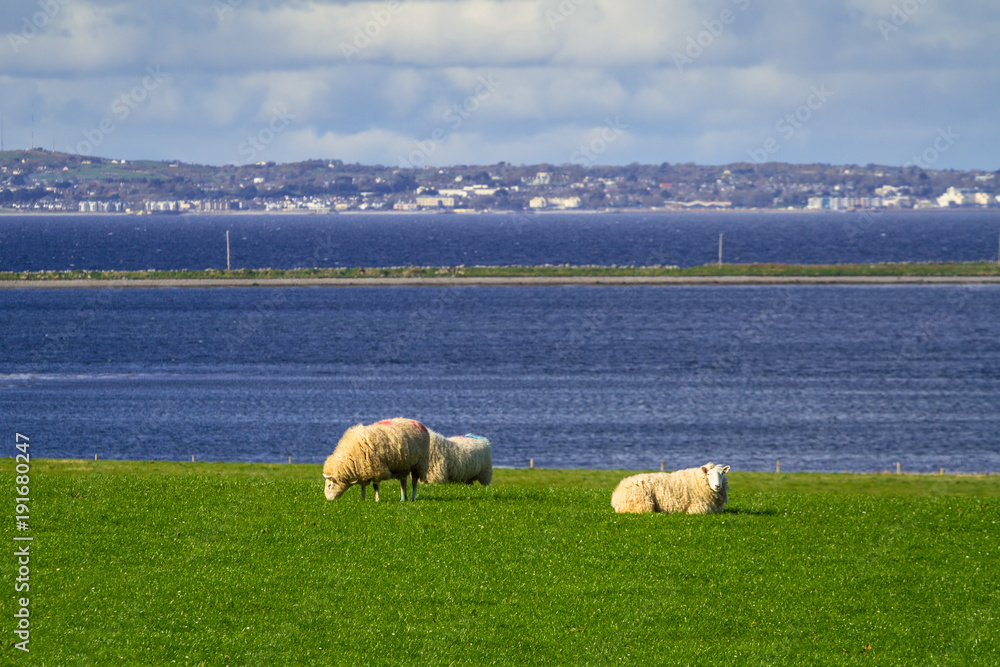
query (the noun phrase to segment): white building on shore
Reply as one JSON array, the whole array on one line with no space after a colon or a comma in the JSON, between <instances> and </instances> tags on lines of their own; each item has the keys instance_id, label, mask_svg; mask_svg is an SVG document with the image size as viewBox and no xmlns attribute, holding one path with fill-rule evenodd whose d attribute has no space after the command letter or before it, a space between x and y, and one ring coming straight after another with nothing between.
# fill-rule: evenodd
<instances>
[{"instance_id":1,"label":"white building on shore","mask_svg":"<svg viewBox=\"0 0 1000 667\"><path fill-rule=\"evenodd\" d=\"M101 201L88 200L79 202L78 207L79 212L87 212L91 213L102 212L121 212L125 211L125 206L123 202L119 201Z\"/></svg>"},{"instance_id":2,"label":"white building on shore","mask_svg":"<svg viewBox=\"0 0 1000 667\"><path fill-rule=\"evenodd\" d=\"M882 208L884 206L883 197L809 197L807 204L807 210L843 210L866 209Z\"/></svg>"},{"instance_id":3,"label":"white building on shore","mask_svg":"<svg viewBox=\"0 0 1000 667\"><path fill-rule=\"evenodd\" d=\"M961 188L949 187L947 191L936 199L939 207L946 208L952 206L987 206L995 202L995 198L988 193L975 191L965 188Z\"/></svg>"},{"instance_id":4,"label":"white building on shore","mask_svg":"<svg viewBox=\"0 0 1000 667\"><path fill-rule=\"evenodd\" d=\"M451 196L434 196L423 195L415 197L416 204L421 207L434 208L454 208L455 204L455 199Z\"/></svg>"}]
</instances>

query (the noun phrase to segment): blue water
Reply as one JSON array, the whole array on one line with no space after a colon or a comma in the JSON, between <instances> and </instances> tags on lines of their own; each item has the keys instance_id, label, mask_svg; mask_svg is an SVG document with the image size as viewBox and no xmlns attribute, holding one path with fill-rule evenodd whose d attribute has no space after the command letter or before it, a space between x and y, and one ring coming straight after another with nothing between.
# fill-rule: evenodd
<instances>
[{"instance_id":1,"label":"blue water","mask_svg":"<svg viewBox=\"0 0 1000 667\"><path fill-rule=\"evenodd\" d=\"M742 470L773 470L778 458L783 471L882 471L900 461L905 471L1000 472L1000 286L544 287L42 290L0 289L0 422L11 443L15 432L27 434L38 457L277 461L321 462L348 425L399 415L414 417L447 434L475 432L492 438L496 465L601 468L678 468L715 460Z\"/></svg>"},{"instance_id":2,"label":"blue water","mask_svg":"<svg viewBox=\"0 0 1000 667\"><path fill-rule=\"evenodd\" d=\"M399 215L387 214L196 216L0 216L0 271L87 269L91 270L198 269L226 267L226 230L230 231L231 264L235 268L277 268L426 265L430 266L540 264L698 265L718 261L718 235L722 233L725 262L815 263L996 260L1000 230L1000 210L948 212L818 213L732 212L594 214Z\"/></svg>"}]
</instances>

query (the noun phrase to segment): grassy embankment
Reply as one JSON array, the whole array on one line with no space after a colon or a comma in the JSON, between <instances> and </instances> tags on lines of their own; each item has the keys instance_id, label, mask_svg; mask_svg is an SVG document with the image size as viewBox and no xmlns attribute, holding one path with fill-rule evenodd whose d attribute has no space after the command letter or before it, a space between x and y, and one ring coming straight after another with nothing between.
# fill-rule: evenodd
<instances>
[{"instance_id":1,"label":"grassy embankment","mask_svg":"<svg viewBox=\"0 0 1000 667\"><path fill-rule=\"evenodd\" d=\"M491 266L356 268L334 268L205 270L145 271L84 271L0 272L0 280L55 280L244 279L263 280L279 278L373 278L416 277L420 278L487 277L648 276L700 277L705 276L993 276L1000 276L1000 262L971 262L967 263L902 263L813 265L763 264L713 264L681 269L673 267L579 266Z\"/></svg>"},{"instance_id":2,"label":"grassy embankment","mask_svg":"<svg viewBox=\"0 0 1000 667\"><path fill-rule=\"evenodd\" d=\"M1000 477L731 473L731 505L724 515L614 515L608 498L624 471L496 470L493 487L423 487L416 503L400 503L395 483L386 483L386 501L361 503L355 488L337 502L324 501L319 465L31 461L31 664L323 665L338 664L651 664L780 665L871 664L1000 665L1000 623L996 585L1000 555ZM10 633L3 648L4 664L29 664ZM15 557L8 555L0 564L12 598ZM8 546L15 531L10 520L4 527ZM12 465L3 466L6 479L13 479Z\"/></svg>"}]
</instances>

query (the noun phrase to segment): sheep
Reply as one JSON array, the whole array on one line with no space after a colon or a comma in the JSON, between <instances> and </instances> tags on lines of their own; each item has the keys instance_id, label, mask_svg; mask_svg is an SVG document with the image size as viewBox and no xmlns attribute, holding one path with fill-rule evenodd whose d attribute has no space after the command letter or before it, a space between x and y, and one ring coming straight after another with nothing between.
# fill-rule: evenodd
<instances>
[{"instance_id":1,"label":"sheep","mask_svg":"<svg viewBox=\"0 0 1000 667\"><path fill-rule=\"evenodd\" d=\"M401 486L401 500L407 500L407 474L412 478L412 500L416 500L418 479L426 477L429 460L429 432L422 423L411 419L395 418L369 425L357 424L346 431L333 452L326 460L323 467L326 499L331 500L339 498L347 489L356 484L361 484L361 499L365 499L365 490L368 483L373 483L376 503L380 500L379 483L390 478L399 479Z\"/></svg>"},{"instance_id":2,"label":"sheep","mask_svg":"<svg viewBox=\"0 0 1000 667\"><path fill-rule=\"evenodd\" d=\"M611 503L617 513L669 512L680 512L691 514L720 513L728 501L728 479L726 475L730 468L708 463L703 466L676 471L672 473L651 473L635 475L621 480L612 494Z\"/></svg>"},{"instance_id":3,"label":"sheep","mask_svg":"<svg viewBox=\"0 0 1000 667\"><path fill-rule=\"evenodd\" d=\"M492 466L491 445L487 438L471 434L447 438L431 429L430 434L430 457L427 477L423 480L431 484L451 483L471 484L477 480L483 485L489 485L492 480Z\"/></svg>"}]
</instances>

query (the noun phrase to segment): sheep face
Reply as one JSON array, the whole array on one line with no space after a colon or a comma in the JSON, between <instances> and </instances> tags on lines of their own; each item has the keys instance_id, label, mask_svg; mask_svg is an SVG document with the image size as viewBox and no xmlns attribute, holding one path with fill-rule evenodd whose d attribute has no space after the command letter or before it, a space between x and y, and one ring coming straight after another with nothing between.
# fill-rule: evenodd
<instances>
[{"instance_id":1,"label":"sheep face","mask_svg":"<svg viewBox=\"0 0 1000 667\"><path fill-rule=\"evenodd\" d=\"M350 486L350 484L338 481L330 477L324 475L325 481L325 488L324 490L327 500L334 500L342 496Z\"/></svg>"},{"instance_id":2,"label":"sheep face","mask_svg":"<svg viewBox=\"0 0 1000 667\"><path fill-rule=\"evenodd\" d=\"M718 466L712 467L702 467L702 471L706 474L707 480L710 487L714 492L718 492L722 490L724 482L724 477L731 467L729 466L722 467Z\"/></svg>"}]
</instances>

